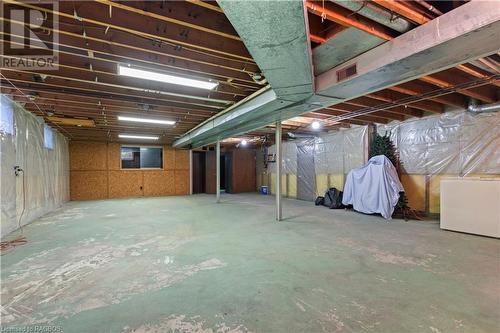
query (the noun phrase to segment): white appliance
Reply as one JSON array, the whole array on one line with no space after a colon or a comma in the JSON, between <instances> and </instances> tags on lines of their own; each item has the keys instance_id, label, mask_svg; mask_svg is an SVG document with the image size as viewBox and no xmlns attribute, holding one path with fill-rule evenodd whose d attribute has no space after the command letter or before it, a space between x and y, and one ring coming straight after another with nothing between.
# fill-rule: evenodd
<instances>
[{"instance_id":1,"label":"white appliance","mask_svg":"<svg viewBox=\"0 0 500 333\"><path fill-rule=\"evenodd\" d=\"M500 178L481 178L477 177L455 178L441 178L440 189L440 228L444 229L500 238Z\"/></svg>"}]
</instances>

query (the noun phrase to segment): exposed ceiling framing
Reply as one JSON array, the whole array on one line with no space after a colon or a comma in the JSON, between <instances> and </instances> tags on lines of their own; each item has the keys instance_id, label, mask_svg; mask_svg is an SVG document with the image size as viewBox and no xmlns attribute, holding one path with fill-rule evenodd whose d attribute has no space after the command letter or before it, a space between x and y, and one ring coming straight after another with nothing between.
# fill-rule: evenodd
<instances>
[{"instance_id":1,"label":"exposed ceiling framing","mask_svg":"<svg viewBox=\"0 0 500 333\"><path fill-rule=\"evenodd\" d=\"M63 134L74 140L116 141L119 133L126 132L161 135L161 142L169 143L256 92L268 83L262 75L268 68L260 69L241 38L231 24L222 9L216 2L192 0L181 2L151 1L60 1L57 11L46 9L40 4L31 4L13 0L4 0L5 3L52 12L59 20L59 27L47 33L58 33L59 67L58 71L36 71L12 69L1 69L2 93L7 93L31 111L62 130ZM500 72L500 55L494 54L483 58L358 97L318 110L304 110L302 115L284 123L285 130L308 131L311 121L322 120L325 130L354 125L365 125L441 113L453 108L465 108L472 98L481 103L491 103L499 100L499 79L490 79ZM462 5L465 1L442 2L437 0L424 2L383 0L369 1L317 1L305 0L303 4L307 19L311 49L302 51L312 53L312 72L317 76L377 46L381 45ZM123 77L116 74L119 64L129 64L135 67L195 78L202 78L216 81L220 84L213 92L151 81ZM176 126L162 128L144 124L123 123L117 120L118 115L165 118L175 120ZM270 81L277 94L284 94L299 99L308 94L310 89L292 90L284 84ZM95 127L77 126L78 122L66 121L54 123L50 120L65 118L94 121ZM333 48L339 49L339 54L325 63L322 58ZM266 135L273 126L263 123L269 129L252 130L251 135ZM35 76L42 74L45 79L36 81ZM1 32L3 38L8 38L7 33ZM12 20L11 24L24 24ZM355 46L351 41L356 38Z\"/></svg>"}]
</instances>

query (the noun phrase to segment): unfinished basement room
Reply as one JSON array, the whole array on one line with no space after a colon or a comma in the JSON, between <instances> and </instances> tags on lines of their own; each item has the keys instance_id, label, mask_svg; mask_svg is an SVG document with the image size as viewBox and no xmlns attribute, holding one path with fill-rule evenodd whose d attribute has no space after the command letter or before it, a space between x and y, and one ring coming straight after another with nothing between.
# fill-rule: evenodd
<instances>
[{"instance_id":1,"label":"unfinished basement room","mask_svg":"<svg viewBox=\"0 0 500 333\"><path fill-rule=\"evenodd\" d=\"M500 333L500 0L285 0L85 1L1 0L0 189L1 197L0 298L0 332L126 333Z\"/></svg>"}]
</instances>

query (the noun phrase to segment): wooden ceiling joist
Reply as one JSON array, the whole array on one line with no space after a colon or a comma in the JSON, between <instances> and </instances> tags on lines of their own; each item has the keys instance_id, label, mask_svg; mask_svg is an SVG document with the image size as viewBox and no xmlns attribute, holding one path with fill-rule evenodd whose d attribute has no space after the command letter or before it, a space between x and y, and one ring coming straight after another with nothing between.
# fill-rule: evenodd
<instances>
[{"instance_id":1,"label":"wooden ceiling joist","mask_svg":"<svg viewBox=\"0 0 500 333\"><path fill-rule=\"evenodd\" d=\"M385 40L390 40L396 36L395 32L381 24L345 9L345 8L336 5L328 1L317 2L306 0L305 4L309 12L326 19L348 27L353 27L371 34Z\"/></svg>"},{"instance_id":2,"label":"wooden ceiling joist","mask_svg":"<svg viewBox=\"0 0 500 333\"><path fill-rule=\"evenodd\" d=\"M161 45L156 45L148 40L131 38L125 34L117 33L113 34L113 40L109 40L103 37L94 36L93 29L87 28L85 35L75 29L70 27L74 32L67 30L62 30L46 28L48 31L59 34L59 41L58 45L69 48L73 50L80 50L82 55L96 54L97 53L108 56L144 62L151 64L160 63L167 67L174 68L178 70L187 70L197 63L198 72L219 70L230 78L245 80L251 83L250 74L259 71L255 64L249 63L234 63L230 60L211 59L205 55L191 54L183 49L167 49ZM16 24L23 24L23 22L2 18L0 20ZM51 40L45 42L52 44ZM108 52L111 47L113 52ZM14 33L9 35L17 36ZM8 33L1 32L3 35Z\"/></svg>"},{"instance_id":3,"label":"wooden ceiling joist","mask_svg":"<svg viewBox=\"0 0 500 333\"><path fill-rule=\"evenodd\" d=\"M207 38L200 38L196 41L200 44L196 44L178 39L164 37L168 34L166 29L161 34L144 31L144 21L135 22L129 18L127 19L121 18L116 14L110 18L105 10L98 10L93 6L94 2L89 2L83 1L78 9L78 17L75 17L73 3L67 2L59 2L60 10L54 10L14 0L4 0L5 3L18 5L22 7L34 9L43 12L47 12L59 16L60 20L64 19L68 19L73 23L99 26L105 29L110 29L125 32L130 34L155 40L160 40L163 42L179 46L235 59L245 60L243 61L253 62L253 59L247 53L244 47L240 45L239 49L240 53L236 53L236 49L229 52L214 48L203 44L210 40ZM132 28L119 25L126 21ZM91 4L93 7L85 8L85 4ZM67 5L67 12L64 11ZM227 50L232 47L227 46ZM115 21L121 22L117 24Z\"/></svg>"},{"instance_id":4,"label":"wooden ceiling joist","mask_svg":"<svg viewBox=\"0 0 500 333\"><path fill-rule=\"evenodd\" d=\"M114 8L118 8L126 11L144 16L155 19L165 22L179 25L184 27L201 31L218 36L222 36L223 37L241 42L241 38L235 34L228 33L214 29L209 28L201 25L191 23L186 21L186 17L183 17L183 20L158 14L154 12L151 12L151 6L148 11L147 11L134 7L134 3L132 1L129 5L125 5L117 2L106 0L96 0L94 1L105 5L110 6ZM178 2L175 7L182 6L182 2ZM149 5L154 5L156 4L150 1ZM148 2L145 2L146 6L148 5Z\"/></svg>"},{"instance_id":5,"label":"wooden ceiling joist","mask_svg":"<svg viewBox=\"0 0 500 333\"><path fill-rule=\"evenodd\" d=\"M434 113L444 113L444 106L439 103L431 101L425 100L420 101L410 101L404 104L423 111ZM393 103L397 101L404 100L407 96L398 92L394 91L386 90L375 92L368 95L368 97L390 103Z\"/></svg>"},{"instance_id":6,"label":"wooden ceiling joist","mask_svg":"<svg viewBox=\"0 0 500 333\"><path fill-rule=\"evenodd\" d=\"M16 86L29 90L36 89L46 89L51 88L53 89L48 91L68 92L78 94L82 96L86 94L92 94L97 97L108 97L126 100L141 100L147 104L149 100L153 103L164 102L169 106L189 106L207 108L216 110L220 110L224 109L224 106L199 103L192 103L179 100L175 100L167 99L160 95L149 93L145 93L138 95L131 92L122 92L109 90L105 91L97 89L92 89L80 87L73 87L68 85L43 83L33 82L30 78L18 79L14 77L7 76L10 81L16 83Z\"/></svg>"}]
</instances>

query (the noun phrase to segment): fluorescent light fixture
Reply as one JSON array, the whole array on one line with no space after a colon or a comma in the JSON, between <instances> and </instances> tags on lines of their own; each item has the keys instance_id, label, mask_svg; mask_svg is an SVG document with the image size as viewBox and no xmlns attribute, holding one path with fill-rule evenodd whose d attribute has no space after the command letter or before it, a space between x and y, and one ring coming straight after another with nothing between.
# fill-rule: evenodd
<instances>
[{"instance_id":1,"label":"fluorescent light fixture","mask_svg":"<svg viewBox=\"0 0 500 333\"><path fill-rule=\"evenodd\" d=\"M118 116L118 120L123 121L139 122L144 123L162 124L169 125L173 125L177 122L170 120L162 120L156 119L142 118L132 117L122 116Z\"/></svg>"},{"instance_id":2,"label":"fluorescent light fixture","mask_svg":"<svg viewBox=\"0 0 500 333\"><path fill-rule=\"evenodd\" d=\"M244 139L241 141L241 145L244 146L246 146L248 142L246 142L248 141Z\"/></svg>"},{"instance_id":3,"label":"fluorescent light fixture","mask_svg":"<svg viewBox=\"0 0 500 333\"><path fill-rule=\"evenodd\" d=\"M120 134L118 136L119 138L136 139L156 140L160 139L159 138L158 136L152 136L138 135Z\"/></svg>"},{"instance_id":4,"label":"fluorescent light fixture","mask_svg":"<svg viewBox=\"0 0 500 333\"><path fill-rule=\"evenodd\" d=\"M316 121L313 121L311 124L312 129L316 130L320 128L321 126L320 122Z\"/></svg>"},{"instance_id":5,"label":"fluorescent light fixture","mask_svg":"<svg viewBox=\"0 0 500 333\"><path fill-rule=\"evenodd\" d=\"M151 71L128 67L128 66L119 65L118 74L121 75L142 79L152 80L167 83L180 85L198 88L202 89L211 90L215 88L218 84L218 82L205 81L201 80L191 79L183 77L172 75L159 73Z\"/></svg>"}]
</instances>

